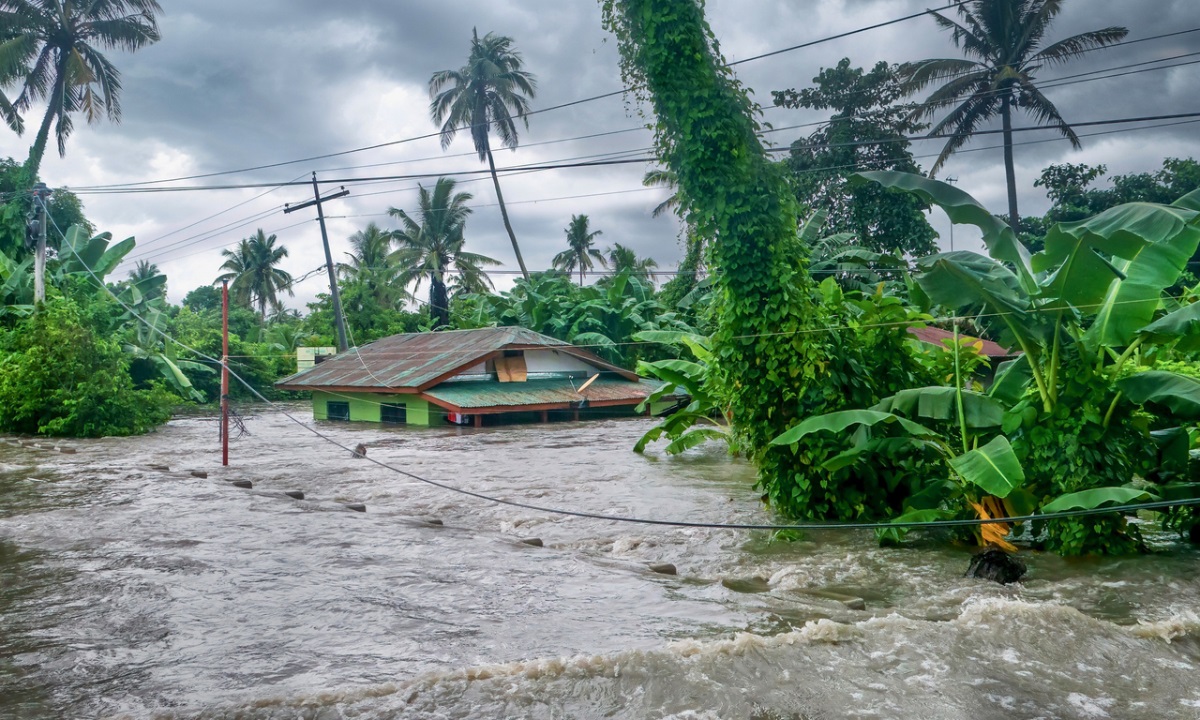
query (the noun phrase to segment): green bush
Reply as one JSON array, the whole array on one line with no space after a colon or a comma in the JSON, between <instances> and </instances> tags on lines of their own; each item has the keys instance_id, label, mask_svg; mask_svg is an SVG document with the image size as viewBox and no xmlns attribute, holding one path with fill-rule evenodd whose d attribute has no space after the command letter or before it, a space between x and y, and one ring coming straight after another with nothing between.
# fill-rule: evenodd
<instances>
[{"instance_id":1,"label":"green bush","mask_svg":"<svg viewBox=\"0 0 1200 720\"><path fill-rule=\"evenodd\" d=\"M88 325L80 308L68 299L56 298L48 301L37 314L23 321L0 342L0 405L4 410L0 417L0 431L81 437L95 437L144 433L167 421L176 398L160 386L136 390L129 372L129 359L117 342L101 337Z\"/></svg>"}]
</instances>

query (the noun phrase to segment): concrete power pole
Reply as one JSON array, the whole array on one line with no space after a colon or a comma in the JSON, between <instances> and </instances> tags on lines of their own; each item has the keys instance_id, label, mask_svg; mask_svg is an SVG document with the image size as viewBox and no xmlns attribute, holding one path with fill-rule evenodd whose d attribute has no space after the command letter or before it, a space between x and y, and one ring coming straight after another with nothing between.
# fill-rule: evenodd
<instances>
[{"instance_id":1,"label":"concrete power pole","mask_svg":"<svg viewBox=\"0 0 1200 720\"><path fill-rule=\"evenodd\" d=\"M34 291L34 301L35 307L45 301L45 272L48 222L48 210L45 203L51 192L45 184L38 182L32 189L34 212L36 218L31 225L30 229L36 232Z\"/></svg>"},{"instance_id":2,"label":"concrete power pole","mask_svg":"<svg viewBox=\"0 0 1200 720\"><path fill-rule=\"evenodd\" d=\"M332 259L322 206L323 202L348 195L349 191L343 188L339 192L323 197L321 196L315 171L312 175L312 183L314 195L314 200L295 205L285 204L285 214L312 206L316 207L323 243L327 269L329 278L333 311L338 342L338 352L345 352L348 348L348 344L345 324L335 272L335 268Z\"/></svg>"}]
</instances>

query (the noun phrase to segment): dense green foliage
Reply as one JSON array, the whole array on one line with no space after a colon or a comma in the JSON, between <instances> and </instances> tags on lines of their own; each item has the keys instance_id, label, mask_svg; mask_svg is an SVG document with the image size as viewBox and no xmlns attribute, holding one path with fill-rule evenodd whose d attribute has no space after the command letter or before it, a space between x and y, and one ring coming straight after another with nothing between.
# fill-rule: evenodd
<instances>
[{"instance_id":1,"label":"dense green foliage","mask_svg":"<svg viewBox=\"0 0 1200 720\"><path fill-rule=\"evenodd\" d=\"M107 321L96 307L89 318L77 303L62 297L49 300L40 312L24 320L8 332L0 333L0 408L0 431L86 437L142 433L166 421L176 398L157 385L137 390L129 372L131 360L118 343L96 330Z\"/></svg>"},{"instance_id":2,"label":"dense green foliage","mask_svg":"<svg viewBox=\"0 0 1200 720\"><path fill-rule=\"evenodd\" d=\"M925 128L911 119L908 107L897 104L904 94L895 66L880 61L868 72L850 66L850 59L843 59L836 67L823 69L812 79L813 87L772 92L776 107L834 110L829 122L807 137L793 143L787 163L799 202L814 210L822 210L827 214L826 227L832 233L849 233L854 244L877 252L921 256L936 252L936 233L925 218L927 207L915 196L874 185L849 186L848 177L859 170L893 170L920 173L906 138Z\"/></svg>"},{"instance_id":3,"label":"dense green foliage","mask_svg":"<svg viewBox=\"0 0 1200 720\"><path fill-rule=\"evenodd\" d=\"M689 223L708 245L708 264L714 271L716 332L712 336L713 378L731 413L738 438L757 463L763 492L775 507L788 514L824 517L856 517L886 511L886 476L841 478L820 467L826 457L837 452L831 443L816 437L793 450L769 444L773 438L805 417L877 398L912 381L918 366L910 355L903 321L857 333L856 322L909 312L893 298L876 304L874 297L846 299L833 281L817 289L806 273L809 250L797 234L798 207L784 168L767 160L756 133L759 129L748 98L721 61L699 4L691 0L610 0L603 3L607 25L618 37L626 81L643 92L654 112L660 158L676 179L680 204ZM827 333L825 327L845 327L843 332Z\"/></svg>"}]
</instances>

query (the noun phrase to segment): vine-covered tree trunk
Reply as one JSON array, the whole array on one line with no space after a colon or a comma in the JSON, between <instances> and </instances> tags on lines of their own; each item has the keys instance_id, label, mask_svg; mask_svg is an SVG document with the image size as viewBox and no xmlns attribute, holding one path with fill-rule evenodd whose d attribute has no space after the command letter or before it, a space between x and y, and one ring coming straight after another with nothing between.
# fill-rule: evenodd
<instances>
[{"instance_id":1,"label":"vine-covered tree trunk","mask_svg":"<svg viewBox=\"0 0 1200 720\"><path fill-rule=\"evenodd\" d=\"M661 160L676 174L689 219L700 234L712 240L709 260L718 282L719 326L714 338L717 379L730 398L734 422L759 464L761 486L777 507L819 514L841 514L825 501L793 503L794 467L813 458L769 445L770 440L813 410L813 400L823 392L820 381L827 357L825 339L808 332L817 309L811 298L812 286L805 272L807 251L797 238L797 204L779 167L769 161L756 135L757 126L749 100L718 56L700 5L694 0L604 0L606 24L618 37L626 79L643 93L655 111Z\"/></svg>"}]
</instances>

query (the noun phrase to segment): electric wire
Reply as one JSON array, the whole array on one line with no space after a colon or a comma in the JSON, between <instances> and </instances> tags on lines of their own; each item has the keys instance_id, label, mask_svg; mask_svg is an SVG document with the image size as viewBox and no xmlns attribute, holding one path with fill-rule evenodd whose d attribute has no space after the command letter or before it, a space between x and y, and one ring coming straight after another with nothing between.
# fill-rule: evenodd
<instances>
[{"instance_id":1,"label":"electric wire","mask_svg":"<svg viewBox=\"0 0 1200 720\"><path fill-rule=\"evenodd\" d=\"M454 486L418 475L371 457L363 457L375 464L405 477L458 494L489 502L537 512L613 522L644 525L731 530L865 530L869 529L971 527L984 525L1042 521L1104 514L1200 505L1200 498L1118 505L1087 510L1083 509L1000 518L985 518L898 522L857 522L823 521L791 523L708 523L691 521L633 517L555 508L501 498ZM354 450L296 418L284 408L268 399L223 362L194 349L172 337L145 319L116 295L94 272L90 266L71 248L76 257L90 275L120 305L141 323L167 340L194 354L219 364L261 401L267 404L296 424L329 443L350 453ZM50 217L43 201L38 198L46 217ZM52 222L59 234L65 238L61 228Z\"/></svg>"},{"instance_id":2,"label":"electric wire","mask_svg":"<svg viewBox=\"0 0 1200 720\"><path fill-rule=\"evenodd\" d=\"M331 153L232 170L132 183L126 185L132 187L247 173L289 165L343 156L443 136L442 131ZM948 10L970 2L970 0L960 0L941 7L928 10L819 39L728 64L732 66L817 45L875 29L907 21L928 14L933 11ZM630 92L630 87L526 112L523 117L532 116L624 94ZM455 128L455 132L470 130L472 125Z\"/></svg>"}]
</instances>

